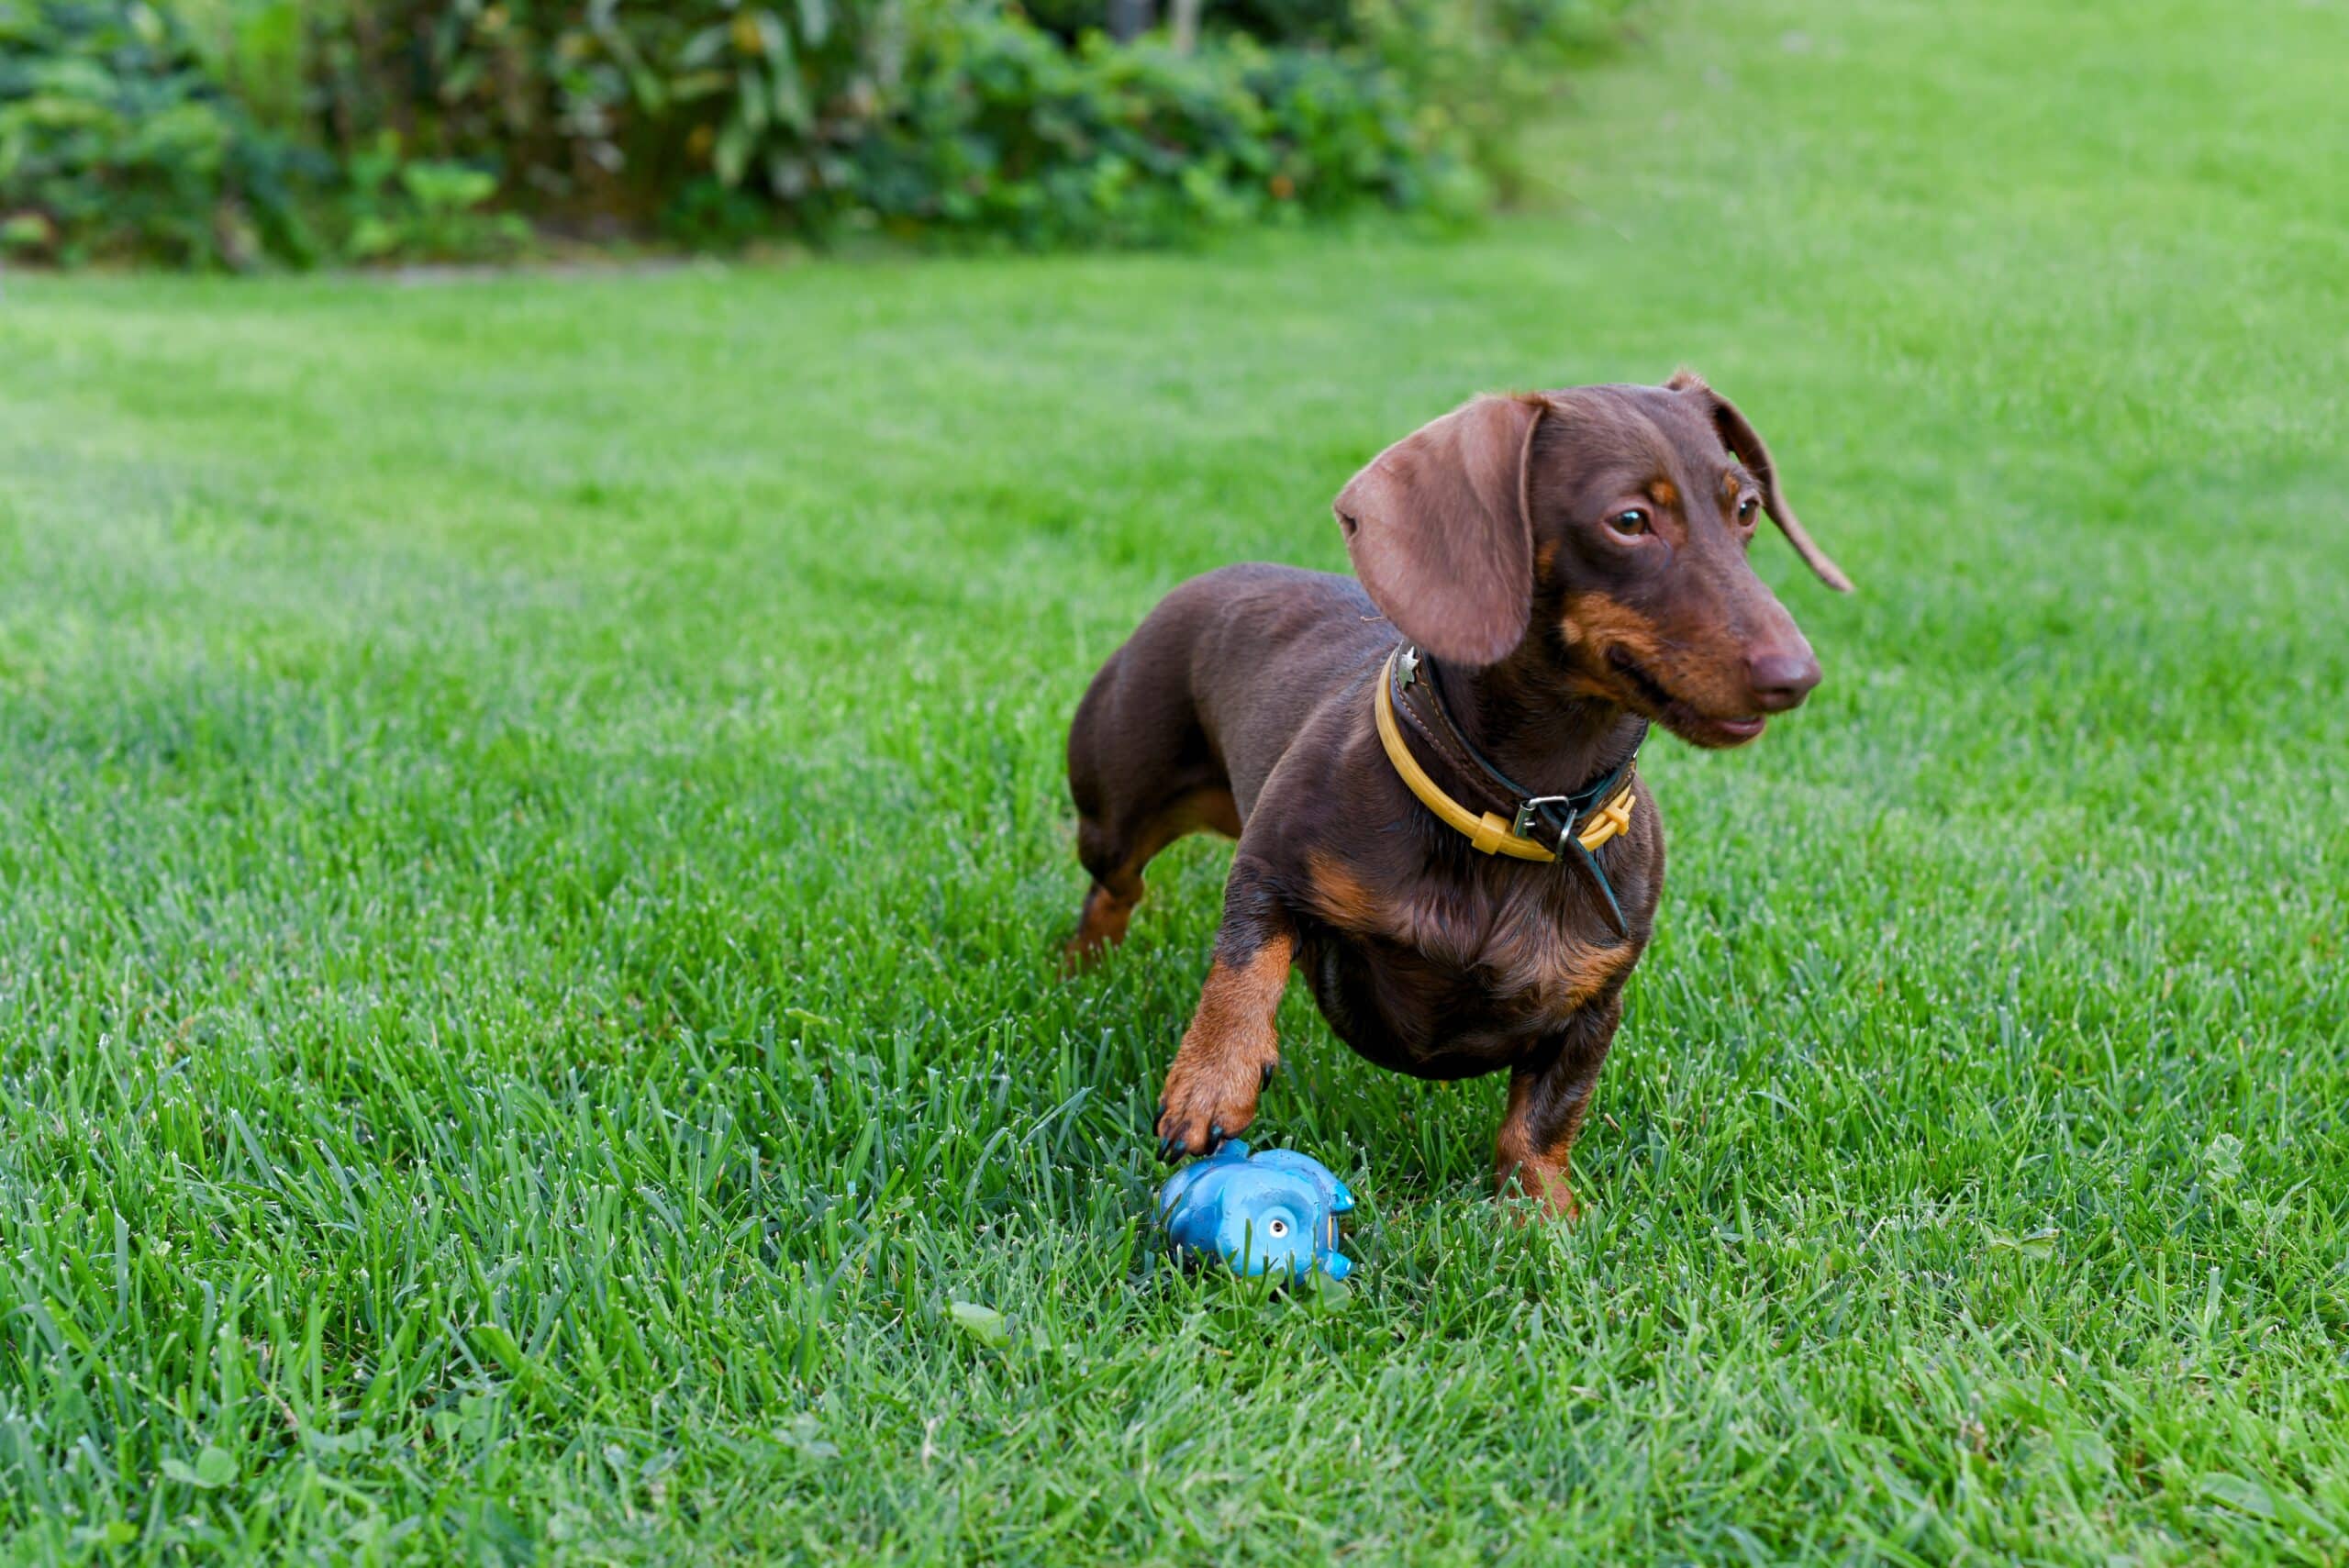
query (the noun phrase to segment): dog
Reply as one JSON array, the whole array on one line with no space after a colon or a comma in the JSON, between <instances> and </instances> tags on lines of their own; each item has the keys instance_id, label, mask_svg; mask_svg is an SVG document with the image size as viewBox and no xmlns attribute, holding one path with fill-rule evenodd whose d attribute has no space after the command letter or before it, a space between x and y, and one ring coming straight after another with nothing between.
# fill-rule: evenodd
<instances>
[{"instance_id":1,"label":"dog","mask_svg":"<svg viewBox=\"0 0 2349 1568\"><path fill-rule=\"evenodd\" d=\"M1620 1018L1622 988L1650 939L1666 864L1662 817L1634 762L1651 724L1704 748L1742 746L1806 698L1821 676L1811 645L1747 560L1760 516L1767 515L1817 576L1840 592L1852 584L1798 522L1764 441L1734 405L1686 370L1661 386L1617 384L1476 398L1385 450L1346 484L1333 504L1356 577L1263 564L1226 566L1174 588L1098 671L1075 710L1067 751L1080 862L1092 877L1065 962L1081 968L1124 938L1151 859L1180 836L1208 829L1237 840L1209 973L1165 1080L1156 1129L1162 1158L1206 1154L1249 1126L1278 1062L1275 1014L1293 968L1302 973L1332 1031L1371 1062L1429 1080L1511 1073L1496 1149L1496 1185L1572 1218L1568 1158Z\"/></svg>"}]
</instances>

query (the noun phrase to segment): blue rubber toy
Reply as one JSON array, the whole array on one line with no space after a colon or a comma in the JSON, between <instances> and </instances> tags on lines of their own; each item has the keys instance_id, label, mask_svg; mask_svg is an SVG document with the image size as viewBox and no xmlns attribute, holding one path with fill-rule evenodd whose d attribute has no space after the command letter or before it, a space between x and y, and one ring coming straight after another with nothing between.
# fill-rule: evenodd
<instances>
[{"instance_id":1,"label":"blue rubber toy","mask_svg":"<svg viewBox=\"0 0 2349 1568\"><path fill-rule=\"evenodd\" d=\"M1213 1155L1193 1162L1165 1183L1159 1198L1159 1216L1177 1251L1217 1258L1246 1274L1281 1273L1298 1279L1317 1269L1332 1280L1343 1280L1352 1263L1339 1250L1339 1217L1355 1206L1348 1188L1318 1161L1292 1150L1272 1149L1252 1155L1246 1143L1228 1140Z\"/></svg>"}]
</instances>

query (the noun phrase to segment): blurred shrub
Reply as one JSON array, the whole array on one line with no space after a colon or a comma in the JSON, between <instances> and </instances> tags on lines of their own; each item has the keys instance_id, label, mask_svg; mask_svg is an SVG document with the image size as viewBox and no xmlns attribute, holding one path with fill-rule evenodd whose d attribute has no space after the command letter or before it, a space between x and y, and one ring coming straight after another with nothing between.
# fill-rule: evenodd
<instances>
[{"instance_id":1,"label":"blurred shrub","mask_svg":"<svg viewBox=\"0 0 2349 1568\"><path fill-rule=\"evenodd\" d=\"M1316 52L1269 50L1242 36L1214 39L1186 56L1154 39L1120 47L1088 33L1073 50L1024 21L995 17L931 38L912 61L901 111L875 124L852 160L845 208L901 233L940 229L996 235L1026 245L1161 242L1212 229L1375 202L1402 207L1475 206L1476 180L1439 139L1431 136L1395 78L1374 64Z\"/></svg>"},{"instance_id":2,"label":"blurred shrub","mask_svg":"<svg viewBox=\"0 0 2349 1568\"><path fill-rule=\"evenodd\" d=\"M1200 0L1200 20L1203 33L1243 33L1267 45L1308 44L1338 47L1354 39L1352 0ZM1108 31L1108 0L1018 0L1008 10L1073 45L1087 31ZM1176 0L1150 0L1156 25L1170 26Z\"/></svg>"},{"instance_id":3,"label":"blurred shrub","mask_svg":"<svg viewBox=\"0 0 2349 1568\"><path fill-rule=\"evenodd\" d=\"M410 155L473 163L494 172L507 201L540 213L642 228L677 201L710 203L703 181L729 189L754 186L790 207L837 185L845 169L841 151L888 106L906 42L930 0L790 0L780 6L722 0L348 0L319 30L314 71L323 135L346 153L394 138Z\"/></svg>"},{"instance_id":4,"label":"blurred shrub","mask_svg":"<svg viewBox=\"0 0 2349 1568\"><path fill-rule=\"evenodd\" d=\"M381 137L374 150L354 153L345 164L345 183L335 207L340 221L339 251L347 260L362 262L397 257L422 257L455 261L494 261L518 253L531 240L528 223L517 214L488 210L497 190L497 178L481 169L460 162L404 158L394 137Z\"/></svg>"},{"instance_id":5,"label":"blurred shrub","mask_svg":"<svg viewBox=\"0 0 2349 1568\"><path fill-rule=\"evenodd\" d=\"M0 253L75 261L95 258L140 257L186 265L245 264L265 249L301 259L313 249L297 207L296 186L323 171L324 162L262 131L212 78L170 13L139 4L0 0Z\"/></svg>"},{"instance_id":6,"label":"blurred shrub","mask_svg":"<svg viewBox=\"0 0 2349 1568\"><path fill-rule=\"evenodd\" d=\"M818 238L847 229L985 237L1021 244L1143 243L1368 204L1455 212L1515 182L1516 129L1624 0L1216 0L1185 15L1201 32L1191 50L1159 34L1112 45L1087 20L1107 0L1030 0L1046 26L1008 0L0 0L0 245L65 260L116 253L240 265L265 251L290 260L500 256L528 240L530 222L600 239L658 232L696 246L731 243L783 229Z\"/></svg>"},{"instance_id":7,"label":"blurred shrub","mask_svg":"<svg viewBox=\"0 0 2349 1568\"><path fill-rule=\"evenodd\" d=\"M1412 98L1442 117L1445 129L1456 133L1464 154L1495 183L1504 200L1519 195L1527 183L1520 153L1522 128L1529 119L1553 109L1575 69L1619 35L1629 0L1350 0L1354 38L1397 74Z\"/></svg>"},{"instance_id":8,"label":"blurred shrub","mask_svg":"<svg viewBox=\"0 0 2349 1568\"><path fill-rule=\"evenodd\" d=\"M1402 207L1472 206L1478 187L1442 116L1420 112L1396 72L1362 52L1268 48L1241 34L1214 32L1195 53L1178 54L1162 38L1115 47L1092 30L1067 43L1008 8L941 0L684 0L630 7L613 0L349 0L317 50L322 118L331 143L347 151L394 137L407 152L493 170L507 202L560 222L658 230L696 244L725 243L785 226L808 236L876 226L896 234L976 233L1031 245L1163 242L1198 231L1374 201ZM1340 16L1347 0L1252 0L1308 16Z\"/></svg>"}]
</instances>

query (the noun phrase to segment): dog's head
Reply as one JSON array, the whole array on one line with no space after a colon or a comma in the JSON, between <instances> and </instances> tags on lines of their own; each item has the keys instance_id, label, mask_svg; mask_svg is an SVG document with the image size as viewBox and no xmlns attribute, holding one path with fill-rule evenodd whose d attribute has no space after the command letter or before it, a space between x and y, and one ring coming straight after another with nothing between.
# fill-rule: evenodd
<instances>
[{"instance_id":1,"label":"dog's head","mask_svg":"<svg viewBox=\"0 0 2349 1568\"><path fill-rule=\"evenodd\" d=\"M1768 450L1738 408L1686 371L1663 386L1609 385L1476 399L1386 450L1346 485L1334 505L1363 585L1402 634L1441 660L1468 665L1497 664L1531 639L1570 688L1634 710L1700 746L1736 746L1760 734L1768 714L1797 706L1820 680L1818 661L1792 617L1753 572L1746 555L1761 516L1768 515L1820 578L1840 591L1851 583L1810 539L1784 498Z\"/></svg>"}]
</instances>

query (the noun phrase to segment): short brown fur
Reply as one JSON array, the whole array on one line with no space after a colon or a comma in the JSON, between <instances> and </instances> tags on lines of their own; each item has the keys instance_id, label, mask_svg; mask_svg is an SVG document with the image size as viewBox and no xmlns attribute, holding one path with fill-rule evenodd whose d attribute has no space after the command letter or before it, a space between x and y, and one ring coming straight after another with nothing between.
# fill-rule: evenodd
<instances>
[{"instance_id":1,"label":"short brown fur","mask_svg":"<svg viewBox=\"0 0 2349 1568\"><path fill-rule=\"evenodd\" d=\"M1665 870L1661 811L1642 779L1630 828L1598 852L1621 921L1573 855L1550 864L1481 854L1408 792L1385 753L1372 723L1373 685L1399 637L1427 656L1406 705L1439 701L1471 743L1502 772L1542 793L1566 794L1625 762L1649 720L1699 746L1742 745L1819 680L1809 645L1745 559L1756 518L1766 515L1831 586L1849 585L1793 517L1766 448L1737 408L1686 372L1664 387L1607 386L1478 399L1389 448L1344 487L1336 506L1360 581L1271 566L1230 566L1177 587L1100 670L1076 711L1068 751L1080 858L1095 878L1068 953L1079 964L1123 939L1148 861L1179 834L1206 827L1238 837L1212 967L1165 1083L1157 1129L1163 1154L1203 1153L1249 1125L1278 1058L1274 1018L1292 965L1302 971L1332 1029L1371 1061L1425 1078L1512 1074L1496 1152L1496 1184L1570 1217L1569 1155L1621 1015L1621 990L1650 938ZM1515 806L1416 706L1409 715L1414 754L1440 786L1475 813ZM1681 503L1719 492L1720 508Z\"/></svg>"},{"instance_id":2,"label":"short brown fur","mask_svg":"<svg viewBox=\"0 0 2349 1568\"><path fill-rule=\"evenodd\" d=\"M1319 848L1308 854L1308 897L1315 912L1339 929L1364 934L1378 928L1386 905L1377 893L1338 855Z\"/></svg>"},{"instance_id":3,"label":"short brown fur","mask_svg":"<svg viewBox=\"0 0 2349 1568\"><path fill-rule=\"evenodd\" d=\"M1537 1135L1533 1117L1532 1079L1515 1078L1509 1086L1504 1118L1496 1138L1496 1187L1502 1197L1510 1195L1513 1186L1520 1195L1539 1203L1553 1215L1569 1219L1578 1217L1580 1207L1572 1192L1564 1158L1553 1155Z\"/></svg>"},{"instance_id":4,"label":"short brown fur","mask_svg":"<svg viewBox=\"0 0 2349 1568\"><path fill-rule=\"evenodd\" d=\"M1252 1122L1260 1092L1279 1062L1275 1018L1287 982L1295 949L1286 936L1274 936L1247 959L1233 963L1219 958L1212 964L1197 1010L1164 1083L1163 1121L1182 1131L1178 1140L1185 1152L1206 1153L1228 1136L1236 1135Z\"/></svg>"},{"instance_id":5,"label":"short brown fur","mask_svg":"<svg viewBox=\"0 0 2349 1568\"><path fill-rule=\"evenodd\" d=\"M1079 928L1063 951L1063 973L1091 966L1108 947L1123 942L1133 909L1144 895L1140 871L1155 854L1180 837L1205 828L1236 840L1241 829L1236 804L1228 786L1215 785L1196 789L1140 819L1129 851L1089 889L1081 907Z\"/></svg>"}]
</instances>

